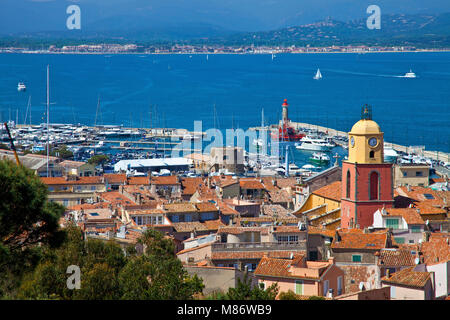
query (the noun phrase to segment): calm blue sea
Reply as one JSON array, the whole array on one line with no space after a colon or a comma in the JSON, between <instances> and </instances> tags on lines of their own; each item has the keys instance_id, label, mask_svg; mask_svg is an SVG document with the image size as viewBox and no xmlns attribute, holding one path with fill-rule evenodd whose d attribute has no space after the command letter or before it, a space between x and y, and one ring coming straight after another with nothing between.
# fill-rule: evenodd
<instances>
[{"instance_id":1,"label":"calm blue sea","mask_svg":"<svg viewBox=\"0 0 450 320\"><path fill-rule=\"evenodd\" d=\"M291 120L326 126L346 131L359 119L361 106L366 103L373 105L373 117L380 125L385 134L386 141L407 145L425 145L426 149L450 152L450 53L375 53L369 54L277 54L273 62L270 55L209 55L208 61L204 55L103 55L0 54L0 120L16 119L16 110L19 109L19 123L23 123L29 97L31 95L33 124L44 122L46 95L46 64L51 66L51 104L50 121L54 123L73 123L94 124L96 115L98 98L100 97L100 111L97 116L97 124L119 124L136 127L165 127L193 129L193 120L203 120L203 130L214 126L214 104L216 112L217 126L221 129L235 127L246 128L260 125L262 107L267 122L276 123L281 115L281 105L284 98L288 99ZM398 78L411 69L419 76L415 79ZM17 84L20 80L27 84L27 92L17 92ZM312 80L318 67L324 78L320 81Z\"/></svg>"}]
</instances>

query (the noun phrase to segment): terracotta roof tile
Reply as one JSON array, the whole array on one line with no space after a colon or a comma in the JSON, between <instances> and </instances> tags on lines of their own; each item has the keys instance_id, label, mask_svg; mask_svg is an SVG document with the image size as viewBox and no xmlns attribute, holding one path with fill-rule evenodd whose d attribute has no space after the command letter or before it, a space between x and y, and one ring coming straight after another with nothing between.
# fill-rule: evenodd
<instances>
[{"instance_id":1,"label":"terracotta roof tile","mask_svg":"<svg viewBox=\"0 0 450 320\"><path fill-rule=\"evenodd\" d=\"M437 234L432 233L428 241L422 243L421 251L423 255L424 261L425 264L429 265L438 264L450 260L450 235L441 233Z\"/></svg>"},{"instance_id":2,"label":"terracotta roof tile","mask_svg":"<svg viewBox=\"0 0 450 320\"><path fill-rule=\"evenodd\" d=\"M176 203L164 204L163 209L168 213L177 213L192 212L196 212L197 210L196 206L192 203L185 202L183 203Z\"/></svg>"},{"instance_id":3,"label":"terracotta roof tile","mask_svg":"<svg viewBox=\"0 0 450 320\"><path fill-rule=\"evenodd\" d=\"M150 183L150 178L146 176L141 176L143 177L136 176L138 177L128 177L128 184L131 185L149 185Z\"/></svg>"},{"instance_id":4,"label":"terracotta roof tile","mask_svg":"<svg viewBox=\"0 0 450 320\"><path fill-rule=\"evenodd\" d=\"M424 221L421 216L417 211L416 209L412 208L390 208L386 210L389 216L398 216L403 217L408 225L425 225Z\"/></svg>"},{"instance_id":5,"label":"terracotta roof tile","mask_svg":"<svg viewBox=\"0 0 450 320\"><path fill-rule=\"evenodd\" d=\"M280 258L289 258L292 253L304 253L304 251L289 250L291 251L213 251L211 257L212 260L224 260L247 259L261 259L265 255L269 257Z\"/></svg>"},{"instance_id":6,"label":"terracotta roof tile","mask_svg":"<svg viewBox=\"0 0 450 320\"><path fill-rule=\"evenodd\" d=\"M240 188L245 189L257 189L264 190L265 188L263 184L257 179L240 179L239 184L240 184Z\"/></svg>"},{"instance_id":7,"label":"terracotta roof tile","mask_svg":"<svg viewBox=\"0 0 450 320\"><path fill-rule=\"evenodd\" d=\"M427 214L425 215L436 214L440 215L446 213L445 204L444 198L449 199L450 193L447 195L448 192L438 191L433 190L429 188L416 186L408 188L409 187L399 187L394 190L395 208L404 208L412 206L413 208L417 208L420 210L420 214Z\"/></svg>"},{"instance_id":8,"label":"terracotta roof tile","mask_svg":"<svg viewBox=\"0 0 450 320\"><path fill-rule=\"evenodd\" d=\"M326 198L338 201L340 201L342 196L341 191L341 181L337 181L318 189L311 193L325 198Z\"/></svg>"},{"instance_id":9,"label":"terracotta roof tile","mask_svg":"<svg viewBox=\"0 0 450 320\"><path fill-rule=\"evenodd\" d=\"M178 177L175 175L173 176L166 176L152 177L151 180L151 184L156 185L177 185L181 183L178 181Z\"/></svg>"},{"instance_id":10,"label":"terracotta roof tile","mask_svg":"<svg viewBox=\"0 0 450 320\"><path fill-rule=\"evenodd\" d=\"M319 234L327 237L334 238L336 232L335 230L331 230L319 228L314 226L308 226L308 234Z\"/></svg>"},{"instance_id":11,"label":"terracotta roof tile","mask_svg":"<svg viewBox=\"0 0 450 320\"><path fill-rule=\"evenodd\" d=\"M89 176L87 177L77 177L77 179L72 180L68 180L64 177L42 177L40 178L43 183L47 185L72 185L93 184L103 184L103 177L101 176Z\"/></svg>"},{"instance_id":12,"label":"terracotta roof tile","mask_svg":"<svg viewBox=\"0 0 450 320\"><path fill-rule=\"evenodd\" d=\"M124 195L119 192L115 191L109 191L111 192L106 192L98 193L99 197L105 201L115 205L120 204L118 203L125 205L136 205L136 203Z\"/></svg>"},{"instance_id":13,"label":"terracotta roof tile","mask_svg":"<svg viewBox=\"0 0 450 320\"><path fill-rule=\"evenodd\" d=\"M388 237L387 232L365 233L361 230L355 231L358 229L352 229L352 231L337 231L340 237L340 241L334 237L333 242L330 248L337 249L358 249L375 250L379 250L386 247Z\"/></svg>"},{"instance_id":14,"label":"terracotta roof tile","mask_svg":"<svg viewBox=\"0 0 450 320\"><path fill-rule=\"evenodd\" d=\"M195 205L197 208L198 212L217 212L218 210L215 204L214 204L210 202L204 202L200 203L196 203Z\"/></svg>"},{"instance_id":15,"label":"terracotta roof tile","mask_svg":"<svg viewBox=\"0 0 450 320\"><path fill-rule=\"evenodd\" d=\"M105 180L106 181L111 184L114 183L119 183L124 184L127 182L127 178L126 174L104 174Z\"/></svg>"},{"instance_id":16,"label":"terracotta roof tile","mask_svg":"<svg viewBox=\"0 0 450 320\"><path fill-rule=\"evenodd\" d=\"M218 219L214 220L208 220L201 223L205 226L205 228L212 231L216 231L221 227L225 226L225 224L220 220L222 219Z\"/></svg>"},{"instance_id":17,"label":"terracotta roof tile","mask_svg":"<svg viewBox=\"0 0 450 320\"><path fill-rule=\"evenodd\" d=\"M296 226L273 226L274 230L273 233L302 233L306 231L302 231Z\"/></svg>"},{"instance_id":18,"label":"terracotta roof tile","mask_svg":"<svg viewBox=\"0 0 450 320\"><path fill-rule=\"evenodd\" d=\"M223 233L226 234L241 234L247 232L261 232L261 234L268 234L269 230L269 227L248 227L228 226L223 226L225 227L220 227L217 232L219 234Z\"/></svg>"},{"instance_id":19,"label":"terracotta roof tile","mask_svg":"<svg viewBox=\"0 0 450 320\"><path fill-rule=\"evenodd\" d=\"M297 183L297 178L295 177L290 177L286 178L277 178L276 181L276 185L280 188L284 189L285 188L294 188L294 187Z\"/></svg>"},{"instance_id":20,"label":"terracotta roof tile","mask_svg":"<svg viewBox=\"0 0 450 320\"><path fill-rule=\"evenodd\" d=\"M388 278L386 276L381 279L383 283L395 285L402 285L410 287L419 288L423 288L426 284L431 278L431 273L427 272L420 272L414 271L414 267L409 267L394 273Z\"/></svg>"},{"instance_id":21,"label":"terracotta roof tile","mask_svg":"<svg viewBox=\"0 0 450 320\"><path fill-rule=\"evenodd\" d=\"M196 221L192 222L182 222L172 223L172 225L176 232L185 232L204 231L208 231L208 229L205 225L200 222Z\"/></svg>"},{"instance_id":22,"label":"terracotta roof tile","mask_svg":"<svg viewBox=\"0 0 450 320\"><path fill-rule=\"evenodd\" d=\"M181 179L182 189L182 193L185 195L192 195L196 192L200 185L204 183L202 178L200 177L195 177L189 178L191 177L186 177Z\"/></svg>"},{"instance_id":23,"label":"terracotta roof tile","mask_svg":"<svg viewBox=\"0 0 450 320\"><path fill-rule=\"evenodd\" d=\"M320 279L320 275L327 269L332 265L328 262L306 262L305 255L299 254L295 254L293 259L281 259L277 258L263 257L259 263L254 273L257 276L264 276L285 278L308 279ZM314 273L307 275L305 273L301 274L292 272L292 268L296 267L312 269L317 269L317 276L314 276Z\"/></svg>"},{"instance_id":24,"label":"terracotta roof tile","mask_svg":"<svg viewBox=\"0 0 450 320\"><path fill-rule=\"evenodd\" d=\"M415 257L409 250L395 249L381 249L378 261L378 266L391 267L412 266L416 265L414 261Z\"/></svg>"}]
</instances>

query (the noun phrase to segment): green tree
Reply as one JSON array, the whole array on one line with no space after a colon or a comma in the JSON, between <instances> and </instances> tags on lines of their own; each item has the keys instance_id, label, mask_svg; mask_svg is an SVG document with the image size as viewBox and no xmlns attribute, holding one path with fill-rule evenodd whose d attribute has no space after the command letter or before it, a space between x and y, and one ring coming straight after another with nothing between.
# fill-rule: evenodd
<instances>
[{"instance_id":1,"label":"green tree","mask_svg":"<svg viewBox=\"0 0 450 320\"><path fill-rule=\"evenodd\" d=\"M24 273L32 271L40 260L42 256L42 248L46 246L56 247L64 241L65 232L59 228L58 222L64 211L63 207L55 203L47 202L47 188L33 172L23 166L17 166L14 162L3 159L0 163L0 264L0 296L10 296L18 286Z\"/></svg>"},{"instance_id":2,"label":"green tree","mask_svg":"<svg viewBox=\"0 0 450 320\"><path fill-rule=\"evenodd\" d=\"M68 149L66 145L61 145L60 147L56 148L50 149L49 155L51 156L58 157L64 159L72 159L73 157L73 152L69 150ZM36 152L36 154L45 155L47 154L47 149L45 148L44 150Z\"/></svg>"},{"instance_id":3,"label":"green tree","mask_svg":"<svg viewBox=\"0 0 450 320\"><path fill-rule=\"evenodd\" d=\"M88 268L86 267L82 269L81 289L74 291L74 299L93 300L110 300L119 299L121 295L119 288L118 278L114 269L106 263L98 263Z\"/></svg>"},{"instance_id":4,"label":"green tree","mask_svg":"<svg viewBox=\"0 0 450 320\"><path fill-rule=\"evenodd\" d=\"M226 299L231 300L275 300L279 290L278 284L275 283L266 289L264 289L257 285L253 286L252 287L252 283L247 274L244 277L243 282L239 277L236 288L229 288Z\"/></svg>"},{"instance_id":5,"label":"green tree","mask_svg":"<svg viewBox=\"0 0 450 320\"><path fill-rule=\"evenodd\" d=\"M279 295L279 299L282 300L299 300L299 296L292 291L293 290L289 290L286 292L281 292Z\"/></svg>"},{"instance_id":6,"label":"green tree","mask_svg":"<svg viewBox=\"0 0 450 320\"><path fill-rule=\"evenodd\" d=\"M103 171L104 169L104 165L110 161L110 158L106 155L93 155L88 161L89 164L93 164L96 166L101 165Z\"/></svg>"},{"instance_id":7,"label":"green tree","mask_svg":"<svg viewBox=\"0 0 450 320\"><path fill-rule=\"evenodd\" d=\"M123 299L144 299L163 300L192 299L196 293L201 293L204 287L202 280L195 275L191 277L188 275L181 262L175 255L174 245L172 240L165 237L159 232L149 228L138 241L145 248L144 253L141 257L131 259L122 271L120 275L120 282L124 292ZM138 283L140 285L133 290L130 289ZM146 282L143 284L144 278Z\"/></svg>"}]
</instances>

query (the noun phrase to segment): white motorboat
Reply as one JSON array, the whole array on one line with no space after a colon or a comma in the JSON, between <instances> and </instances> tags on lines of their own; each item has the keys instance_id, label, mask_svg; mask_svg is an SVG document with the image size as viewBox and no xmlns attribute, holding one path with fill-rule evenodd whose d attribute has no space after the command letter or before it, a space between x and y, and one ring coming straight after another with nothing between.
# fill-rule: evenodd
<instances>
[{"instance_id":1,"label":"white motorboat","mask_svg":"<svg viewBox=\"0 0 450 320\"><path fill-rule=\"evenodd\" d=\"M26 86L23 82L19 82L17 88L17 89L19 92L24 91L26 91Z\"/></svg>"},{"instance_id":2,"label":"white motorboat","mask_svg":"<svg viewBox=\"0 0 450 320\"><path fill-rule=\"evenodd\" d=\"M183 140L191 141L195 140L199 140L200 138L201 137L189 134L185 134L183 137Z\"/></svg>"},{"instance_id":3,"label":"white motorboat","mask_svg":"<svg viewBox=\"0 0 450 320\"><path fill-rule=\"evenodd\" d=\"M398 153L391 147L386 146L386 143L384 146L384 161L390 163L395 163L398 157Z\"/></svg>"},{"instance_id":4,"label":"white motorboat","mask_svg":"<svg viewBox=\"0 0 450 320\"><path fill-rule=\"evenodd\" d=\"M328 164L330 161L330 157L324 153L317 153L315 152L309 160L313 163L317 164L320 166Z\"/></svg>"},{"instance_id":5,"label":"white motorboat","mask_svg":"<svg viewBox=\"0 0 450 320\"><path fill-rule=\"evenodd\" d=\"M404 74L406 75L402 76L404 78L415 78L417 77L415 73L410 69L410 71Z\"/></svg>"},{"instance_id":6,"label":"white motorboat","mask_svg":"<svg viewBox=\"0 0 450 320\"><path fill-rule=\"evenodd\" d=\"M326 151L330 150L333 146L334 145L324 139L313 136L308 135L300 140L300 144L296 144L295 147L300 150L325 151Z\"/></svg>"}]
</instances>

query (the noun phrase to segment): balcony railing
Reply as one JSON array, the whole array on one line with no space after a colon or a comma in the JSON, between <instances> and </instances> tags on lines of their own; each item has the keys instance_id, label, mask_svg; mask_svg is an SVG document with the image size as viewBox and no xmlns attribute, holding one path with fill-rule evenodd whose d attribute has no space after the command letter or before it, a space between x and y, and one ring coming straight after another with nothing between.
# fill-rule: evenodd
<instances>
[{"instance_id":1,"label":"balcony railing","mask_svg":"<svg viewBox=\"0 0 450 320\"><path fill-rule=\"evenodd\" d=\"M306 250L306 241L302 241L270 242L251 242L229 243L215 243L211 246L213 251L254 251L277 250Z\"/></svg>"}]
</instances>

